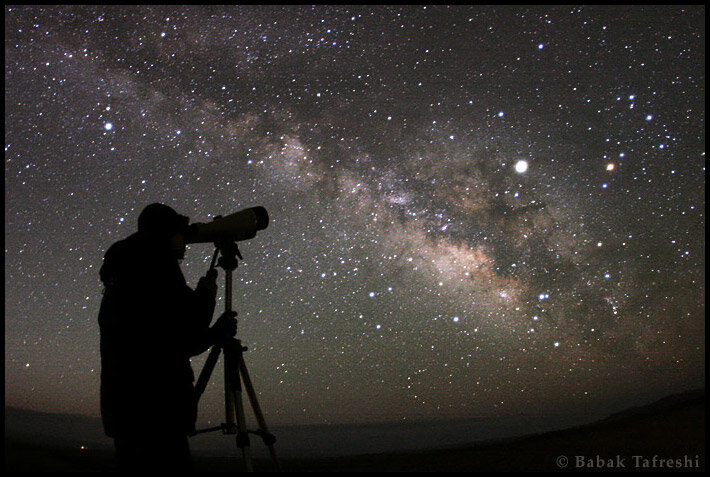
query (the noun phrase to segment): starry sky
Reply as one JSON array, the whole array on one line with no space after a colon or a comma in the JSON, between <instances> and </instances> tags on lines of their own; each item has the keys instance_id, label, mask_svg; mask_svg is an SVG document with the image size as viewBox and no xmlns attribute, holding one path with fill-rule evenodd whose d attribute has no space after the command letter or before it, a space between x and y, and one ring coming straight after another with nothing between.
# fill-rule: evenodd
<instances>
[{"instance_id":1,"label":"starry sky","mask_svg":"<svg viewBox=\"0 0 710 477\"><path fill-rule=\"evenodd\" d=\"M164 202L198 223L260 204L270 213L270 226L240 246L244 259L234 274L234 307L239 313L239 336L249 348L246 359L268 422L291 424L353 423L613 411L705 385L705 7L247 6L25 6L5 7L5 405L98 416L100 361L97 317L102 289L98 274L106 248L135 231L138 214L148 203ZM180 266L192 287L207 269L214 250L211 244L192 244ZM200 406L201 422L223 416L221 372L218 368ZM220 270L219 312L223 307L224 272ZM193 369L201 369L205 355L193 359Z\"/></svg>"}]
</instances>

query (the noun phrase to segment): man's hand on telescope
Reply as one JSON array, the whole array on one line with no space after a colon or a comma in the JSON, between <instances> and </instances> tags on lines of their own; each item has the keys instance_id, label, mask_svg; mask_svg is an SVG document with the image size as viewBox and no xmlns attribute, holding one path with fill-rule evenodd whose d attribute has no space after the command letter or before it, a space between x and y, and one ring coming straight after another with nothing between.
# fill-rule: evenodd
<instances>
[{"instance_id":1,"label":"man's hand on telescope","mask_svg":"<svg viewBox=\"0 0 710 477\"><path fill-rule=\"evenodd\" d=\"M224 312L210 329L211 338L213 343L219 343L235 336L237 332L237 319L236 321L237 312L233 311Z\"/></svg>"},{"instance_id":2,"label":"man's hand on telescope","mask_svg":"<svg viewBox=\"0 0 710 477\"><path fill-rule=\"evenodd\" d=\"M211 268L204 277L200 278L197 285L197 289L203 289L210 294L213 299L216 297L217 289L217 281L216 283L217 275L217 269Z\"/></svg>"}]
</instances>

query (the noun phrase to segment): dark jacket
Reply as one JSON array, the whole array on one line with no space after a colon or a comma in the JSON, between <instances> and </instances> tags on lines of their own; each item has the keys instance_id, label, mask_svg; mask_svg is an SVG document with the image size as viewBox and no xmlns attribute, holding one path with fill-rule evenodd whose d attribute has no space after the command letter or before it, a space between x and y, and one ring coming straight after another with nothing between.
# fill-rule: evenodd
<instances>
[{"instance_id":1,"label":"dark jacket","mask_svg":"<svg viewBox=\"0 0 710 477\"><path fill-rule=\"evenodd\" d=\"M193 387L194 376L188 359L205 351L209 345L208 330L215 306L214 295L199 285L194 291L187 286L178 262L167 242L149 238L137 233L112 245L106 253L100 275L105 287L99 314L101 361L101 408L104 430L108 436L115 437L140 432L155 432L158 439L163 432L189 434L194 428L196 409Z\"/></svg>"}]
</instances>

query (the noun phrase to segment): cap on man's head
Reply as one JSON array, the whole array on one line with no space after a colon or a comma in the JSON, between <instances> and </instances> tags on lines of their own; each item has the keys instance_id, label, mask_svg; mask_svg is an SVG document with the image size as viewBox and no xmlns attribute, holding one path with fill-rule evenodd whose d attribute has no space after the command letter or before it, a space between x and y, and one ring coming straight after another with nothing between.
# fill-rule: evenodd
<instances>
[{"instance_id":1,"label":"cap on man's head","mask_svg":"<svg viewBox=\"0 0 710 477\"><path fill-rule=\"evenodd\" d=\"M145 207L138 217L138 232L144 235L153 237L168 238L179 232L184 232L187 227L189 222L189 218L178 214L175 210L168 206L160 203L154 203Z\"/></svg>"}]
</instances>

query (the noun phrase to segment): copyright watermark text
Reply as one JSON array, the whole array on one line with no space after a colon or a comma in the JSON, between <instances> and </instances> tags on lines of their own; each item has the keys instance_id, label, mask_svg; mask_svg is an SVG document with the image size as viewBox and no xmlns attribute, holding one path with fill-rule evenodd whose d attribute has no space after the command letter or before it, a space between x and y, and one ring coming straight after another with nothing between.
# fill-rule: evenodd
<instances>
[{"instance_id":1,"label":"copyright watermark text","mask_svg":"<svg viewBox=\"0 0 710 477\"><path fill-rule=\"evenodd\" d=\"M557 467L563 469L670 469L700 469L700 459L699 455L684 455L680 457L665 457L656 455L650 456L635 455L627 456L616 455L611 457L598 455L590 456L584 456L580 455L570 456L560 455L555 460Z\"/></svg>"}]
</instances>

